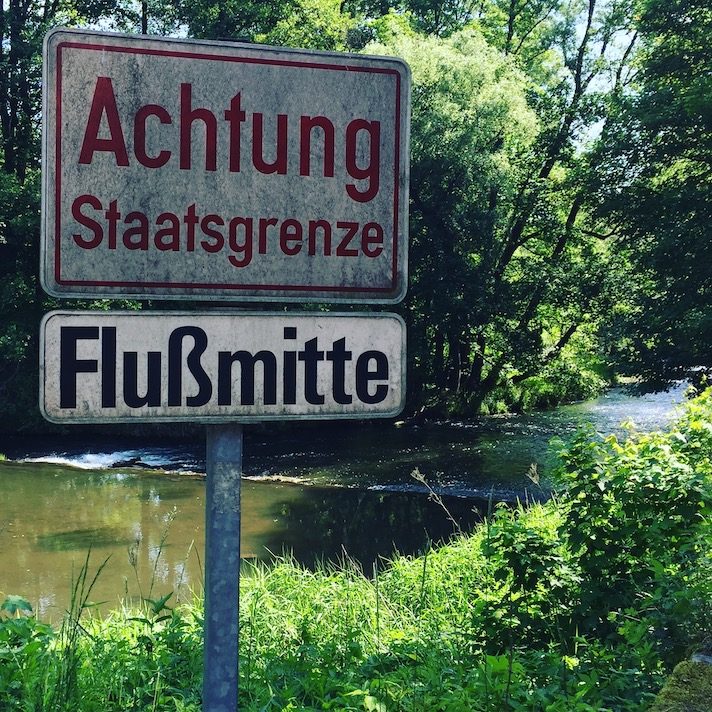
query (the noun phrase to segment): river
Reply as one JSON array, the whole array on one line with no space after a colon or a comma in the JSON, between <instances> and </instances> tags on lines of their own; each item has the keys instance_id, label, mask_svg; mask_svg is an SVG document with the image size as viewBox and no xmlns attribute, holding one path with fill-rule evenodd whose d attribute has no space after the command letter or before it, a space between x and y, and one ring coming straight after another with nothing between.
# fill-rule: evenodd
<instances>
[{"instance_id":1,"label":"river","mask_svg":"<svg viewBox=\"0 0 712 712\"><path fill-rule=\"evenodd\" d=\"M429 498L427 488L410 475L417 467L463 529L472 526L491 503L547 496L546 476L555 461L551 438L566 440L581 424L589 423L601 433L622 432L621 422L632 421L640 431L664 428L684 395L683 385L668 392L634 397L617 388L597 399L534 414L483 417L470 422L452 422L400 427L379 422L288 428L246 427L244 474L242 489L242 557L262 561L287 552L306 564L348 556L367 568L396 551L413 554L430 541L440 541L453 534L454 526L441 506ZM9 593L25 596L44 619L59 621L69 601L72 582L91 548L90 573L109 557L90 595L106 611L124 602L157 597L173 591L173 602L187 599L201 590L204 537L204 443L164 442L91 437L75 433L59 438L0 436L0 450L9 459L0 463L0 600ZM536 486L527 475L533 464L543 480Z\"/></svg>"}]
</instances>

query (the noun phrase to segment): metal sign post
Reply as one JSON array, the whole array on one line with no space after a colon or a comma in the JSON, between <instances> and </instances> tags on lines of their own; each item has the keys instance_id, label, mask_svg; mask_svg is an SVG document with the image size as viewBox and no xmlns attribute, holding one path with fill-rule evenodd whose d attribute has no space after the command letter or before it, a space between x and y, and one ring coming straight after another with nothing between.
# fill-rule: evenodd
<instances>
[{"instance_id":1,"label":"metal sign post","mask_svg":"<svg viewBox=\"0 0 712 712\"><path fill-rule=\"evenodd\" d=\"M286 312L120 312L54 311L42 320L40 353L40 405L45 418L57 423L160 422L203 422L207 423L206 483L205 634L203 708L206 712L236 712L238 689L238 635L240 540L240 483L242 464L242 423L269 420L284 420L391 417L402 411L405 394L406 329L398 314Z\"/></svg>"},{"instance_id":2,"label":"metal sign post","mask_svg":"<svg viewBox=\"0 0 712 712\"><path fill-rule=\"evenodd\" d=\"M242 426L238 424L208 425L206 431L206 519L204 617L204 661L203 712L236 712L238 699L239 584L240 548L240 491L243 443Z\"/></svg>"},{"instance_id":3,"label":"metal sign post","mask_svg":"<svg viewBox=\"0 0 712 712\"><path fill-rule=\"evenodd\" d=\"M410 69L401 59L228 43L138 36L55 28L45 36L43 63L42 219L40 281L50 295L68 298L131 297L153 299L389 304L401 302L407 287ZM405 322L395 314L320 313L57 312L45 316L40 335L40 410L54 423L181 422L207 424L204 712L234 712L237 708L242 423L275 420L394 417L405 407Z\"/></svg>"}]
</instances>

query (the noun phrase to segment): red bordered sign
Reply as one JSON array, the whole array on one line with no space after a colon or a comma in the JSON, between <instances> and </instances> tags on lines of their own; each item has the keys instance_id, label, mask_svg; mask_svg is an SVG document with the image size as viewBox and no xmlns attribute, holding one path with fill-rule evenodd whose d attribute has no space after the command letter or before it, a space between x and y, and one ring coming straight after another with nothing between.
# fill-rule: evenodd
<instances>
[{"instance_id":1,"label":"red bordered sign","mask_svg":"<svg viewBox=\"0 0 712 712\"><path fill-rule=\"evenodd\" d=\"M406 64L395 58L299 51L253 45L160 39L61 29L50 32L45 41L43 172L42 283L50 295L70 297L118 296L207 299L394 303L403 298L406 287L410 75Z\"/></svg>"}]
</instances>

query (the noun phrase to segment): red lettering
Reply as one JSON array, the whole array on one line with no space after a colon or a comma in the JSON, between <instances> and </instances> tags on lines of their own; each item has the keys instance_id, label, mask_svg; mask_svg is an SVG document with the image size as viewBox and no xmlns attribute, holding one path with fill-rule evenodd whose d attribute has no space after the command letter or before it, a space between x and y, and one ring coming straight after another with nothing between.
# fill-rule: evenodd
<instances>
[{"instance_id":1,"label":"red lettering","mask_svg":"<svg viewBox=\"0 0 712 712\"><path fill-rule=\"evenodd\" d=\"M105 218L109 223L108 246L112 250L116 249L117 239L117 224L119 219L121 219L121 214L117 208L117 201L113 199L110 203L109 208L105 213Z\"/></svg>"},{"instance_id":2,"label":"red lettering","mask_svg":"<svg viewBox=\"0 0 712 712\"><path fill-rule=\"evenodd\" d=\"M241 110L241 94L237 93L232 99L230 103L230 109L225 111L225 119L229 122L230 126L229 168L231 172L240 172L240 164L241 136L240 138L241 123L245 120L246 116L245 112Z\"/></svg>"},{"instance_id":3,"label":"red lettering","mask_svg":"<svg viewBox=\"0 0 712 712\"><path fill-rule=\"evenodd\" d=\"M378 257L383 251L383 246L384 235L382 226L374 222L370 222L363 226L362 235L362 251L365 256L372 258Z\"/></svg>"},{"instance_id":4,"label":"red lettering","mask_svg":"<svg viewBox=\"0 0 712 712\"><path fill-rule=\"evenodd\" d=\"M347 230L344 235L336 250L336 255L342 257L358 256L358 249L348 247L355 236L358 230L359 224L352 222L348 222L338 221L336 227Z\"/></svg>"},{"instance_id":5,"label":"red lettering","mask_svg":"<svg viewBox=\"0 0 712 712\"><path fill-rule=\"evenodd\" d=\"M129 212L123 219L119 199L110 199L104 208L101 199L85 193L72 202L71 213L76 223L86 230L72 235L77 246L83 249L93 249L102 244L105 234L107 238L106 250L120 249L148 251L152 247L161 252L169 251L190 253L200 249L213 255L227 249L228 262L238 268L247 267L256 254L280 253L286 256L295 256L305 252L310 257L378 257L384 253L384 229L379 223L371 222L362 225L358 222L340 221L333 223L327 219L310 220L304 223L296 218L279 219L275 217L242 216L224 217L217 214L199 215L196 203L190 203L180 216L170 212L161 212L153 223L152 218L140 211ZM274 228L275 235L269 235L269 228Z\"/></svg>"},{"instance_id":6,"label":"red lettering","mask_svg":"<svg viewBox=\"0 0 712 712\"><path fill-rule=\"evenodd\" d=\"M313 257L316 253L316 246L317 230L321 229L323 241L323 253L326 257L331 254L331 236L332 232L330 223L324 220L309 221L308 232L308 254Z\"/></svg>"},{"instance_id":7,"label":"red lettering","mask_svg":"<svg viewBox=\"0 0 712 712\"><path fill-rule=\"evenodd\" d=\"M195 249L195 227L199 220L198 216L196 214L196 206L193 202L188 208L187 213L184 217L184 222L187 228L187 243L186 248L188 252L193 252Z\"/></svg>"},{"instance_id":8,"label":"red lettering","mask_svg":"<svg viewBox=\"0 0 712 712\"><path fill-rule=\"evenodd\" d=\"M334 177L335 149L335 132L333 123L327 118L322 116L313 117L303 116L300 119L300 176L309 176L311 167L311 134L314 127L320 127L324 133L323 172L324 177Z\"/></svg>"},{"instance_id":9,"label":"red lettering","mask_svg":"<svg viewBox=\"0 0 712 712\"><path fill-rule=\"evenodd\" d=\"M103 232L100 224L85 215L81 212L81 208L85 205L89 205L96 210L101 210L103 206L99 199L91 195L84 194L75 199L72 205L72 216L78 223L92 231L93 235L93 239L87 239L78 234L73 235L74 242L80 247L86 249L93 249L99 246L103 239Z\"/></svg>"},{"instance_id":10,"label":"red lettering","mask_svg":"<svg viewBox=\"0 0 712 712\"><path fill-rule=\"evenodd\" d=\"M275 173L283 175L287 174L287 123L288 119L287 115L281 114L277 115L277 124L276 157L273 163L265 162L264 157L263 114L259 113L253 113L253 136L252 155L254 167L263 174L270 174Z\"/></svg>"},{"instance_id":11,"label":"red lettering","mask_svg":"<svg viewBox=\"0 0 712 712\"><path fill-rule=\"evenodd\" d=\"M170 223L169 227L163 228L157 231L154 236L154 243L157 249L161 251L179 251L180 247L180 223L178 217L174 214L170 212L164 212L159 215L156 221L157 226L167 222Z\"/></svg>"},{"instance_id":12,"label":"red lettering","mask_svg":"<svg viewBox=\"0 0 712 712\"><path fill-rule=\"evenodd\" d=\"M79 164L92 164L94 152L108 152L113 153L118 166L128 166L129 162L124 138L111 79L107 77L98 77L92 101L79 159ZM99 134L102 116L105 112L110 135L109 139L100 139Z\"/></svg>"},{"instance_id":13,"label":"red lettering","mask_svg":"<svg viewBox=\"0 0 712 712\"><path fill-rule=\"evenodd\" d=\"M146 151L146 121L149 116L154 116L158 118L161 124L171 124L172 120L166 109L161 106L153 104L149 104L140 108L136 115L134 125L134 152L139 162L143 165L149 168L159 168L165 165L171 157L171 152L166 150L161 150L156 157L150 157Z\"/></svg>"},{"instance_id":14,"label":"red lettering","mask_svg":"<svg viewBox=\"0 0 712 712\"><path fill-rule=\"evenodd\" d=\"M133 211L125 217L124 222L127 226L131 222L138 221L139 224L124 231L122 238L123 243L126 248L130 250L148 250L148 231L149 225L147 216L141 212ZM138 237L138 241L134 241L136 237Z\"/></svg>"},{"instance_id":15,"label":"red lettering","mask_svg":"<svg viewBox=\"0 0 712 712\"><path fill-rule=\"evenodd\" d=\"M206 137L205 148L205 170L213 171L217 169L216 151L217 131L217 119L208 109L202 108L192 109L192 85L188 83L182 83L180 93L180 168L186 170L191 168L192 150L192 125L194 121L199 120L205 124L205 133Z\"/></svg>"},{"instance_id":16,"label":"red lettering","mask_svg":"<svg viewBox=\"0 0 712 712\"><path fill-rule=\"evenodd\" d=\"M380 177L380 122L376 121L370 122L363 119L355 119L348 124L346 132L346 166L349 176L357 180L368 180L368 186L363 192L354 184L346 184L346 191L353 200L360 202L369 202L378 194ZM369 164L364 168L359 167L357 160L358 150L358 134L363 131L367 133L369 141Z\"/></svg>"},{"instance_id":17,"label":"red lettering","mask_svg":"<svg viewBox=\"0 0 712 712\"><path fill-rule=\"evenodd\" d=\"M229 245L231 250L240 256L231 255L227 258L235 267L244 267L248 265L252 258L253 228L253 218L234 217L229 224ZM242 243L237 242L238 229L239 225L243 227L243 239Z\"/></svg>"},{"instance_id":18,"label":"red lettering","mask_svg":"<svg viewBox=\"0 0 712 712\"><path fill-rule=\"evenodd\" d=\"M259 223L259 254L266 254L267 250L267 228L270 226L276 226L279 221L275 218L260 218Z\"/></svg>"},{"instance_id":19,"label":"red lettering","mask_svg":"<svg viewBox=\"0 0 712 712\"><path fill-rule=\"evenodd\" d=\"M211 227L211 224L222 226L225 224L223 218L214 214L209 214L202 219L200 225L202 231L206 237L215 241L211 244L205 240L201 240L201 246L206 252L213 253L219 252L223 249L225 241L223 234L219 231Z\"/></svg>"},{"instance_id":20,"label":"red lettering","mask_svg":"<svg viewBox=\"0 0 712 712\"><path fill-rule=\"evenodd\" d=\"M280 249L286 255L293 256L299 253L302 247L302 225L298 220L292 219L288 219L283 221L280 227ZM291 247L289 243L294 243Z\"/></svg>"}]
</instances>

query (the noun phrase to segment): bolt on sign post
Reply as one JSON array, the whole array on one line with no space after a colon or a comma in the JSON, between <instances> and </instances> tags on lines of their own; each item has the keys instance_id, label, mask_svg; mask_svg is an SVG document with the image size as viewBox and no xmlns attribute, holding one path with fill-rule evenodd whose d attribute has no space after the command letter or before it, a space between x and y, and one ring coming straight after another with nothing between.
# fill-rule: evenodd
<instances>
[{"instance_id":1,"label":"bolt on sign post","mask_svg":"<svg viewBox=\"0 0 712 712\"><path fill-rule=\"evenodd\" d=\"M232 43L151 38L59 28L48 32L44 43L41 283L48 293L59 298L149 298L246 302L397 303L404 297L407 283L407 235L410 75L407 64L396 58L317 52ZM243 424L268 420L393 417L402 410L405 392L405 326L400 316L384 313L240 312L226 308L220 311L51 312L41 322L40 408L46 419L56 423L203 422L207 425L205 636L203 703L204 712L233 712L237 709L238 655L240 486Z\"/></svg>"}]
</instances>

